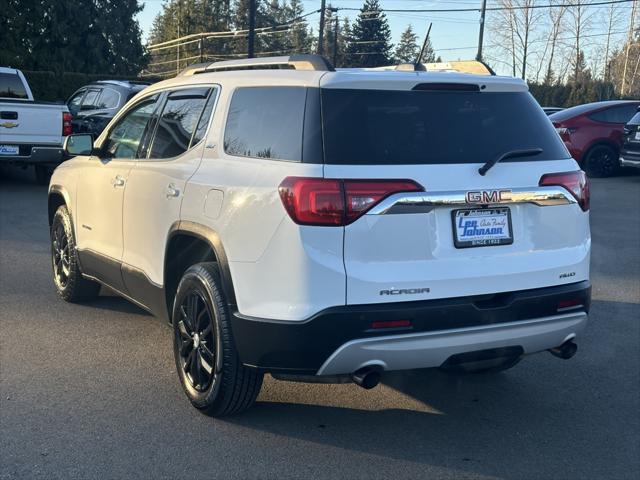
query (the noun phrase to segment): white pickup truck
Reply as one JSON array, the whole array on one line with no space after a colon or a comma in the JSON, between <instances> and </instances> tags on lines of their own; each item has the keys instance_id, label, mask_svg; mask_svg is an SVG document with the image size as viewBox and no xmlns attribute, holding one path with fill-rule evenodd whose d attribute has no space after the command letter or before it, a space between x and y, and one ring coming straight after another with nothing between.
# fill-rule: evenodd
<instances>
[{"instance_id":1,"label":"white pickup truck","mask_svg":"<svg viewBox=\"0 0 640 480\"><path fill-rule=\"evenodd\" d=\"M63 160L63 137L72 133L71 116L66 105L42 102L35 102L30 88L22 72L12 68L0 67L0 165L13 164L24 166L34 165L38 183L48 183L48 176L52 169Z\"/></svg>"}]
</instances>

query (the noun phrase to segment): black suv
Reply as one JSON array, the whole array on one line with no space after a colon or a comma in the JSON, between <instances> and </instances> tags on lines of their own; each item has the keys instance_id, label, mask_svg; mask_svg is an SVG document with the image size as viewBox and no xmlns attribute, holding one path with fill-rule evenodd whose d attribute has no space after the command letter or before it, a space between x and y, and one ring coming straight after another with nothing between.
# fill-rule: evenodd
<instances>
[{"instance_id":1,"label":"black suv","mask_svg":"<svg viewBox=\"0 0 640 480\"><path fill-rule=\"evenodd\" d=\"M116 114L131 98L149 85L151 83L140 82L109 80L95 82L85 86L76 91L66 102L72 116L73 133L90 133L97 137Z\"/></svg>"},{"instance_id":2,"label":"black suv","mask_svg":"<svg viewBox=\"0 0 640 480\"><path fill-rule=\"evenodd\" d=\"M640 107L638 107L638 111L626 125L624 129L623 144L620 156L620 162L622 166L640 168Z\"/></svg>"}]
</instances>

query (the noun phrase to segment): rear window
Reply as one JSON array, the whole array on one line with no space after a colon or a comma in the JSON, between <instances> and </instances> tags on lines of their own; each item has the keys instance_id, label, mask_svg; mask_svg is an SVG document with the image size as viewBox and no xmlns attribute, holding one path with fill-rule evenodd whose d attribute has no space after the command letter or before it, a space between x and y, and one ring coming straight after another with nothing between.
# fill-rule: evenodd
<instances>
[{"instance_id":1,"label":"rear window","mask_svg":"<svg viewBox=\"0 0 640 480\"><path fill-rule=\"evenodd\" d=\"M20 78L17 74L7 73L0 73L0 97L16 99L29 99L25 88Z\"/></svg>"},{"instance_id":2,"label":"rear window","mask_svg":"<svg viewBox=\"0 0 640 480\"><path fill-rule=\"evenodd\" d=\"M246 87L235 90L231 101L224 136L224 149L227 154L240 156L295 161L302 161L303 130L306 96L306 89L302 87Z\"/></svg>"},{"instance_id":3,"label":"rear window","mask_svg":"<svg viewBox=\"0 0 640 480\"><path fill-rule=\"evenodd\" d=\"M373 165L481 163L514 149L542 148L544 152L534 157L509 159L505 162L568 158L569 154L546 115L528 92L415 91L362 90L346 89L322 89L322 108L325 162L329 164Z\"/></svg>"}]
</instances>

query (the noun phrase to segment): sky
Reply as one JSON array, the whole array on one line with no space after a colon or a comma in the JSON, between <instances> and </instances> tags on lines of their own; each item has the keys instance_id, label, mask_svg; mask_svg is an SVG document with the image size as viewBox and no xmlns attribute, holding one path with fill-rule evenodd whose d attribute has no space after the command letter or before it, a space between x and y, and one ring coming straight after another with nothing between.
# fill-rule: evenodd
<instances>
[{"instance_id":1,"label":"sky","mask_svg":"<svg viewBox=\"0 0 640 480\"><path fill-rule=\"evenodd\" d=\"M392 33L394 43L397 43L403 30L411 24L422 42L430 21L434 23L430 36L437 55L441 55L444 60L465 59L472 59L476 55L479 26L479 12L433 13L403 13L388 12L387 16ZM404 9L409 8L472 8L481 6L481 0L447 0L443 1L429 0L380 0L382 8ZM139 14L138 18L143 31L143 40L146 41L154 18L162 9L163 0L142 0L144 4L144 10ZM331 3L335 7L360 8L364 2L360 0L327 0L327 4ZM305 13L319 8L320 0L302 0L305 7ZM316 32L319 19L319 13L306 18ZM339 11L340 16L347 16L353 19L357 16L358 11Z\"/></svg>"},{"instance_id":2,"label":"sky","mask_svg":"<svg viewBox=\"0 0 640 480\"><path fill-rule=\"evenodd\" d=\"M430 38L437 56L441 56L444 61L461 59L466 60L475 58L478 40L480 12L476 11L466 12L417 13L413 12L386 12L392 34L392 43L397 44L401 34L410 23L419 37L419 44L423 41L429 22L433 22ZM603 17L609 7L604 5L590 7L590 11L594 14L589 26L590 41L583 44L588 61L602 64L592 68L603 69L603 63L600 50L604 41L602 34L606 31L606 22ZM480 8L482 0L379 0L383 9L466 8ZM145 42L155 17L162 9L163 0L141 0L144 4L144 9L138 16L143 32ZM629 22L632 3L617 5L622 13L613 29L619 33L611 38L614 49L624 42ZM326 0L335 7L361 8L364 0ZM317 10L320 5L320 0L303 0L305 13ZM509 75L511 70L499 61L491 61L498 74ZM317 32L319 12L306 18L308 22ZM542 49L546 42L545 37L536 39L532 45L533 51ZM338 15L348 17L353 20L359 12L341 10ZM485 35L485 48L490 42L490 35L488 26ZM487 0L487 7L498 5L498 0ZM537 3L548 4L550 0L537 0ZM561 31L561 37L567 37L572 34ZM487 26L491 20L489 12ZM597 0L586 0L590 3Z\"/></svg>"}]
</instances>

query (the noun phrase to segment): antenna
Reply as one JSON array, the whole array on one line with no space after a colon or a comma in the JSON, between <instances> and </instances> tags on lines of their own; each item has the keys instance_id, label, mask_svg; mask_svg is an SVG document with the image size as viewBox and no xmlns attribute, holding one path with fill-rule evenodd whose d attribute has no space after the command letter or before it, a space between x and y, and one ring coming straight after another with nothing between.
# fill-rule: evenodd
<instances>
[{"instance_id":1,"label":"antenna","mask_svg":"<svg viewBox=\"0 0 640 480\"><path fill-rule=\"evenodd\" d=\"M427 32L426 36L419 54L415 62L415 64L420 64L428 41L429 39L430 33L432 26L432 22L430 22Z\"/></svg>"}]
</instances>

